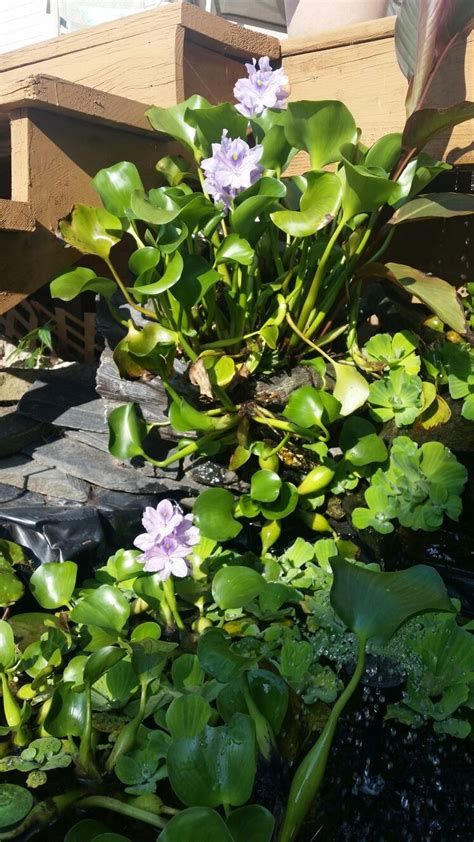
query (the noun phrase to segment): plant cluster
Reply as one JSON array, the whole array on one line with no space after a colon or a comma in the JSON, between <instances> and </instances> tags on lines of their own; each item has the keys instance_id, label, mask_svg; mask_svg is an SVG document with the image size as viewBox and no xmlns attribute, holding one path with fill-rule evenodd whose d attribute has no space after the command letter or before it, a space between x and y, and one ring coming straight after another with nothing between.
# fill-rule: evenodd
<instances>
[{"instance_id":1,"label":"plant cluster","mask_svg":"<svg viewBox=\"0 0 474 842\"><path fill-rule=\"evenodd\" d=\"M367 644L388 641L408 619L424 611L454 611L437 572L422 565L400 573L383 573L356 562L354 545L325 538L313 545L299 539L282 557L268 557L266 565L250 553L242 555L197 533L197 527L169 500L144 513L145 532L136 540L143 550L120 550L89 580L79 583L76 563L43 563L28 577L28 598L37 604L23 612L21 594L10 618L0 620L0 667L3 715L1 773L27 776L24 784L0 783L0 840L36 833L69 809L114 811L158 830L160 842L182 841L184 832L199 837L215 828L216 838L242 842L258 829L258 840L270 840L275 829L274 815L252 799L257 770L289 751L287 734L296 706L311 730L311 705L324 702L323 731L295 776L279 839L292 839L320 785L338 718L362 676ZM357 668L346 688L338 673L342 663L320 663L316 629L336 628L345 639L344 658L350 660L357 642ZM186 568L173 577L172 561L150 572L150 559L160 559L180 527L194 538L180 554ZM90 840L106 832L101 822L90 819L68 831L72 840L80 830ZM63 776L65 767L71 768L71 790L64 791ZM308 626L294 622L302 606L308 617ZM40 791L47 782L54 794L41 801ZM4 543L11 557L18 553L14 545ZM169 633L178 628L181 637L172 639Z\"/></svg>"}]
</instances>

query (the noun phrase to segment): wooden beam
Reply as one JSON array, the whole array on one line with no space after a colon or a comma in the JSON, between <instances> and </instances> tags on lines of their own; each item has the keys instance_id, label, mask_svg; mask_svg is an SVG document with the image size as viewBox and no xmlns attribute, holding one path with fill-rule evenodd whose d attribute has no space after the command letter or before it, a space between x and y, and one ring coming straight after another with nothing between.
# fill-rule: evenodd
<instances>
[{"instance_id":1,"label":"wooden beam","mask_svg":"<svg viewBox=\"0 0 474 842\"><path fill-rule=\"evenodd\" d=\"M22 202L5 199L0 199L0 229L15 231L34 231L35 227L35 220L31 205L27 202Z\"/></svg>"}]
</instances>

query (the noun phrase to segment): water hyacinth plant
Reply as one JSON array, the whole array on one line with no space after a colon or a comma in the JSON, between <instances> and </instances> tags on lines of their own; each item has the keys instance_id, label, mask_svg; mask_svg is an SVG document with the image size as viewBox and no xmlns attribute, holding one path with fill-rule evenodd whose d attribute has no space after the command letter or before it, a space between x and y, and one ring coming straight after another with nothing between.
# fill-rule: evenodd
<instances>
[{"instance_id":1,"label":"water hyacinth plant","mask_svg":"<svg viewBox=\"0 0 474 842\"><path fill-rule=\"evenodd\" d=\"M158 372L170 399L170 422L176 432L198 436L184 440L170 456L153 462L160 468L181 459L230 451L230 468L244 465L253 444L268 440L267 450L275 456L279 446L317 443L321 436L320 409L308 416L307 394L295 393L292 406L262 406L254 394L254 381L308 363L329 375L313 401L327 404L331 387L336 401L327 415L337 420L368 404L375 420L395 419L397 426L409 426L436 401L436 389L424 389L411 364L419 340L402 331L383 345L374 338L359 348L360 309L367 318L367 293L374 279L408 302L413 295L430 311L459 336L467 336L466 313L452 285L403 264L381 262L397 227L431 217L446 218L473 212L472 196L423 192L433 179L450 166L429 156L423 149L436 132L473 116L474 106L467 104L439 111L419 107L432 77L423 81L423 97L414 104L411 92L408 122L402 132L382 137L368 149L347 106L334 100L287 102L288 80L282 68L272 70L267 56L246 65L247 77L238 80L234 89L236 104L213 105L198 95L170 108L152 107L147 114L153 129L179 143L183 156L168 156L157 163L161 185L146 191L135 165L125 161L99 172L93 182L104 208L78 207L59 225L63 240L83 253L101 258L107 266L103 276L88 268L77 267L56 278L51 285L52 295L68 300L86 290L101 294L122 325L122 337L113 351L121 376L136 378ZM147 455L143 442L151 428L143 424L134 405L118 407L110 416L111 452L120 459ZM305 153L308 169L301 175L286 174L296 153ZM113 247L122 240L129 246L128 268L118 266ZM410 79L415 61L406 44L404 71ZM186 361L178 376L186 388L176 389L177 362ZM400 51L407 36L403 29L398 35ZM396 362L408 356L402 371Z\"/></svg>"}]
</instances>

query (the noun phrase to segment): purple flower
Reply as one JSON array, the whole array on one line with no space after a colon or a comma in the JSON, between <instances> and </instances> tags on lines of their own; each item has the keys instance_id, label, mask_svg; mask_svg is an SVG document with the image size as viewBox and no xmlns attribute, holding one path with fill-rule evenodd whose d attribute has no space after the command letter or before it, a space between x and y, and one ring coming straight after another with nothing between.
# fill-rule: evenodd
<instances>
[{"instance_id":1,"label":"purple flower","mask_svg":"<svg viewBox=\"0 0 474 842\"><path fill-rule=\"evenodd\" d=\"M172 575L182 578L190 574L190 568L186 559L200 539L199 530L193 525L193 515L183 515L181 508L167 499L159 503L156 509L148 506L145 510L142 521L145 531L134 540L134 545L143 551L139 560L144 562L144 571L157 573L159 578L164 581Z\"/></svg>"},{"instance_id":2,"label":"purple flower","mask_svg":"<svg viewBox=\"0 0 474 842\"><path fill-rule=\"evenodd\" d=\"M235 196L255 183L262 176L263 168L258 163L263 153L263 146L257 145L252 148L243 140L239 138L233 140L227 137L228 132L225 128L222 134L221 143L212 143L212 157L203 160L201 166L205 174L204 189L214 200L215 204L222 203L228 208Z\"/></svg>"},{"instance_id":3,"label":"purple flower","mask_svg":"<svg viewBox=\"0 0 474 842\"><path fill-rule=\"evenodd\" d=\"M235 108L246 117L258 116L267 108L283 109L288 92L285 88L288 84L288 78L282 68L272 71L268 57L263 57L258 60L258 64L254 58L252 64L248 63L245 65L248 73L248 79L239 79L234 86L234 95L239 104Z\"/></svg>"}]
</instances>

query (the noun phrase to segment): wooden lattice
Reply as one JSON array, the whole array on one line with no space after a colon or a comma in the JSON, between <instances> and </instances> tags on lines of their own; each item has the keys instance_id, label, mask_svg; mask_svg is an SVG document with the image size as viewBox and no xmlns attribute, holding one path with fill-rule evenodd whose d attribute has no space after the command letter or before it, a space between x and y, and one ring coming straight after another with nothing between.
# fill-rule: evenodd
<instances>
[{"instance_id":1,"label":"wooden lattice","mask_svg":"<svg viewBox=\"0 0 474 842\"><path fill-rule=\"evenodd\" d=\"M52 302L43 302L34 297L24 301L6 313L0 316L0 333L9 341L15 344L29 332L49 322L53 323L52 330L55 350L59 356L65 359L86 362L92 362L98 358L103 347L96 332L96 321L94 312L80 312L76 314L64 307L55 306Z\"/></svg>"}]
</instances>

